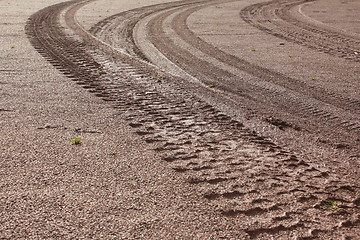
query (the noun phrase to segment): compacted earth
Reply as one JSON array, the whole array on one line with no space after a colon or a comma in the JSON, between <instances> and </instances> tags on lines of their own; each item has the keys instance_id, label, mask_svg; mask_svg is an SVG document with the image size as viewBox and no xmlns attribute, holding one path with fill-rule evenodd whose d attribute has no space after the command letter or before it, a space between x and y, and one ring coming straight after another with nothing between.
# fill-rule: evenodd
<instances>
[{"instance_id":1,"label":"compacted earth","mask_svg":"<svg viewBox=\"0 0 360 240\"><path fill-rule=\"evenodd\" d=\"M0 239L304 239L360 239L360 21L360 1L354 0L140 0L136 1L118 0L27 0L0 0L0 209Z\"/></svg>"}]
</instances>

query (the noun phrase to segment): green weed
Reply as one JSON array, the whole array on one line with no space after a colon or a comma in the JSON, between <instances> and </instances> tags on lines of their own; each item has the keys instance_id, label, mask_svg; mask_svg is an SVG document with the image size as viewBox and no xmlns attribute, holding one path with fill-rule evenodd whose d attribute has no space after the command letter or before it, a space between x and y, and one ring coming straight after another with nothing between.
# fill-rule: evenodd
<instances>
[{"instance_id":1,"label":"green weed","mask_svg":"<svg viewBox=\"0 0 360 240\"><path fill-rule=\"evenodd\" d=\"M97 69L95 72L97 75L100 75L104 73L102 70Z\"/></svg>"},{"instance_id":2,"label":"green weed","mask_svg":"<svg viewBox=\"0 0 360 240\"><path fill-rule=\"evenodd\" d=\"M323 208L329 211L337 211L341 209L341 203L340 203L336 201L328 201L324 203Z\"/></svg>"},{"instance_id":3,"label":"green weed","mask_svg":"<svg viewBox=\"0 0 360 240\"><path fill-rule=\"evenodd\" d=\"M82 144L82 139L80 138L74 138L71 142L71 144L75 145L79 145Z\"/></svg>"},{"instance_id":4,"label":"green weed","mask_svg":"<svg viewBox=\"0 0 360 240\"><path fill-rule=\"evenodd\" d=\"M160 74L156 74L155 77L156 79L160 79L164 77Z\"/></svg>"}]
</instances>

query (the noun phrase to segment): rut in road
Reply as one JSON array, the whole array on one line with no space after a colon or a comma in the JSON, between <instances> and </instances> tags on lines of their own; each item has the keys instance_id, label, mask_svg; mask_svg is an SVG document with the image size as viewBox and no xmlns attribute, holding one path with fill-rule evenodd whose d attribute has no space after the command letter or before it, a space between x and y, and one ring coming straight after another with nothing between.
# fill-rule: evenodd
<instances>
[{"instance_id":1,"label":"rut in road","mask_svg":"<svg viewBox=\"0 0 360 240\"><path fill-rule=\"evenodd\" d=\"M144 141L156 144L156 149L176 172L183 174L185 179L203 193L205 199L212 201L224 218L236 218L239 222L239 231L246 231L250 238L266 238L280 236L285 239L295 236L309 239L314 238L339 238L344 236L353 237L359 232L360 217L358 213L360 204L359 187L343 180L326 169L315 166L282 149L269 140L243 128L242 124L217 110L212 106L196 97L181 84L181 80L156 71L144 62L119 53L110 56L95 48L103 48L103 44L92 39L91 44L96 50L89 51L87 44L75 40L66 34L59 22L63 11L72 11L82 1L72 1L48 7L34 14L27 23L26 32L33 46L52 64L80 85L107 101L123 115L137 134L143 137ZM326 208L327 204L335 201L342 204L340 210L333 212Z\"/></svg>"}]
</instances>

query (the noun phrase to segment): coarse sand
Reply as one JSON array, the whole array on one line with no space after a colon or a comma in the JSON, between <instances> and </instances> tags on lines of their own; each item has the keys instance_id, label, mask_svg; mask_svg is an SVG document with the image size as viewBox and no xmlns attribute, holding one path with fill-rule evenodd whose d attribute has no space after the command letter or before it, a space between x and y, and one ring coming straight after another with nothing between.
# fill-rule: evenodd
<instances>
[{"instance_id":1,"label":"coarse sand","mask_svg":"<svg viewBox=\"0 0 360 240\"><path fill-rule=\"evenodd\" d=\"M52 66L36 52L25 35L24 26L29 16L44 7L55 4L61 1L12 1L2 0L0 4L0 55L0 94L1 98L0 107L0 239L7 239L155 239L174 239L180 236L184 239L208 239L228 236L234 238L242 235L228 223L221 227L222 223L211 211L213 207L198 200L197 194L191 186L180 180L152 150L153 146L142 141L129 128L115 110L68 79ZM82 144L72 146L71 141L77 137L82 138ZM149 4L146 0L139 3L139 5ZM129 1L116 1L123 4Z\"/></svg>"}]
</instances>

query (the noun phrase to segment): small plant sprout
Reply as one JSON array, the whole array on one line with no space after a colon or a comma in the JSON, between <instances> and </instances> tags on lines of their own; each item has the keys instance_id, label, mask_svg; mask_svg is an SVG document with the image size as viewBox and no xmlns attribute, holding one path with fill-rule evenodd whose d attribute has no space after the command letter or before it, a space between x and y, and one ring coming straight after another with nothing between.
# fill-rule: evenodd
<instances>
[{"instance_id":1,"label":"small plant sprout","mask_svg":"<svg viewBox=\"0 0 360 240\"><path fill-rule=\"evenodd\" d=\"M337 211L341 209L341 203L340 203L336 201L328 201L324 203L323 208L329 211Z\"/></svg>"},{"instance_id":2,"label":"small plant sprout","mask_svg":"<svg viewBox=\"0 0 360 240\"><path fill-rule=\"evenodd\" d=\"M77 137L78 138L74 138L71 142L71 144L76 145L80 145L82 143L82 139Z\"/></svg>"},{"instance_id":3,"label":"small plant sprout","mask_svg":"<svg viewBox=\"0 0 360 240\"><path fill-rule=\"evenodd\" d=\"M318 80L318 77L312 77L309 79L314 80Z\"/></svg>"},{"instance_id":4,"label":"small plant sprout","mask_svg":"<svg viewBox=\"0 0 360 240\"><path fill-rule=\"evenodd\" d=\"M15 48L14 44L12 47L11 45L11 49L14 49Z\"/></svg>"},{"instance_id":5,"label":"small plant sprout","mask_svg":"<svg viewBox=\"0 0 360 240\"><path fill-rule=\"evenodd\" d=\"M252 48L251 51L255 52L257 50L254 48Z\"/></svg>"},{"instance_id":6,"label":"small plant sprout","mask_svg":"<svg viewBox=\"0 0 360 240\"><path fill-rule=\"evenodd\" d=\"M208 87L210 88L214 88L216 86L212 84L209 84Z\"/></svg>"},{"instance_id":7,"label":"small plant sprout","mask_svg":"<svg viewBox=\"0 0 360 240\"><path fill-rule=\"evenodd\" d=\"M160 74L156 74L155 77L157 79L161 79L162 77L162 75Z\"/></svg>"},{"instance_id":8,"label":"small plant sprout","mask_svg":"<svg viewBox=\"0 0 360 240\"><path fill-rule=\"evenodd\" d=\"M102 75L103 71L98 69L96 70L96 74L100 75L101 73Z\"/></svg>"}]
</instances>

